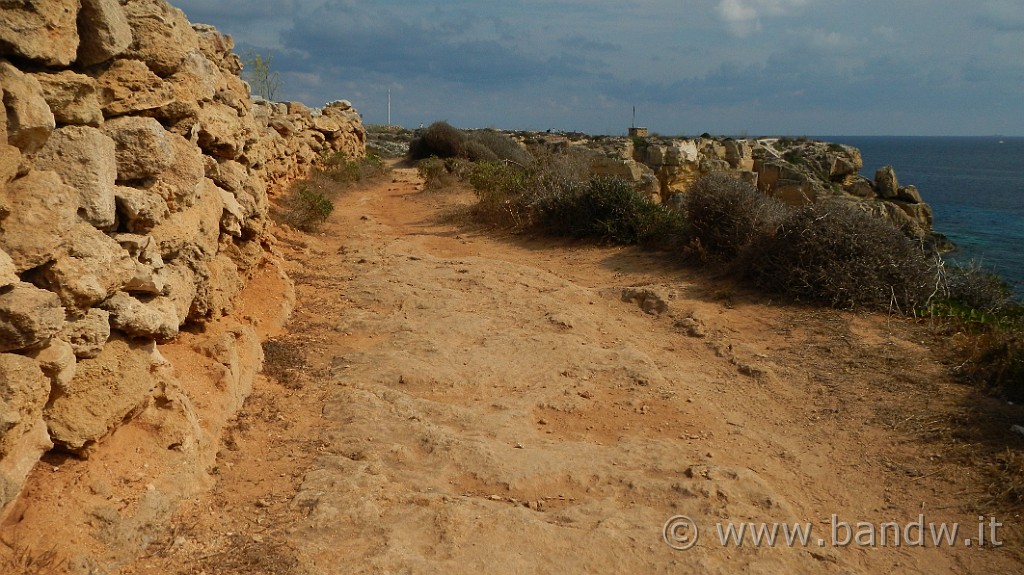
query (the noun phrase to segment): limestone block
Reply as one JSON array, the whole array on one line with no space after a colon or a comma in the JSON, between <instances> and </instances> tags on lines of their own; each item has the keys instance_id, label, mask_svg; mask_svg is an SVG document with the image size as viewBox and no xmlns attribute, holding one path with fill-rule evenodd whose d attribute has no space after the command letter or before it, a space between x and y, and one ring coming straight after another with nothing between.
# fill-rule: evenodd
<instances>
[{"instance_id":1,"label":"limestone block","mask_svg":"<svg viewBox=\"0 0 1024 575\"><path fill-rule=\"evenodd\" d=\"M95 78L98 88L98 97L104 116L109 117L138 114L166 106L174 100L173 87L150 70L143 61L129 59L118 59L95 72Z\"/></svg>"},{"instance_id":2,"label":"limestone block","mask_svg":"<svg viewBox=\"0 0 1024 575\"><path fill-rule=\"evenodd\" d=\"M75 375L77 362L73 347L68 342L52 337L45 346L30 351L26 355L34 359L44 373L50 380L52 386L61 390L65 389Z\"/></svg>"},{"instance_id":3,"label":"limestone block","mask_svg":"<svg viewBox=\"0 0 1024 575\"><path fill-rule=\"evenodd\" d=\"M41 85L44 98L53 114L57 125L81 125L98 126L104 120L97 93L97 83L92 77L66 70L58 73L38 73L33 75Z\"/></svg>"},{"instance_id":4,"label":"limestone block","mask_svg":"<svg viewBox=\"0 0 1024 575\"><path fill-rule=\"evenodd\" d=\"M0 290L16 283L20 283L20 279L13 261L7 253L0 248Z\"/></svg>"},{"instance_id":5,"label":"limestone block","mask_svg":"<svg viewBox=\"0 0 1024 575\"><path fill-rule=\"evenodd\" d=\"M179 211L194 204L202 190L205 171L203 155L198 148L180 135L172 133L165 133L165 138L170 147L170 164L158 174L154 174L155 178L146 186L146 190L163 198L171 211Z\"/></svg>"},{"instance_id":6,"label":"limestone block","mask_svg":"<svg viewBox=\"0 0 1024 575\"><path fill-rule=\"evenodd\" d=\"M79 36L76 22L80 6L79 0L48 0L46 1L6 1L0 4L0 55L15 55L26 58L40 64L51 66L68 66L75 60L79 45Z\"/></svg>"},{"instance_id":7,"label":"limestone block","mask_svg":"<svg viewBox=\"0 0 1024 575\"><path fill-rule=\"evenodd\" d=\"M221 158L230 159L237 159L244 146L246 138L243 124L236 109L221 103L212 102L203 106L199 116L200 124L198 138L199 145L205 153Z\"/></svg>"},{"instance_id":8,"label":"limestone block","mask_svg":"<svg viewBox=\"0 0 1024 575\"><path fill-rule=\"evenodd\" d=\"M44 411L44 418L48 424L52 440L71 450L81 450L98 441L126 419L145 405L157 384L157 379L153 374L154 356L152 343L129 341L121 337L113 337L96 358L79 360L76 374L62 394L58 394Z\"/></svg>"},{"instance_id":9,"label":"limestone block","mask_svg":"<svg viewBox=\"0 0 1024 575\"><path fill-rule=\"evenodd\" d=\"M0 353L0 511L17 496L29 473L45 452L52 448L41 414L50 393L50 382L33 359L19 355Z\"/></svg>"},{"instance_id":10,"label":"limestone block","mask_svg":"<svg viewBox=\"0 0 1024 575\"><path fill-rule=\"evenodd\" d=\"M72 231L64 253L58 255L53 263L46 266L39 272L39 276L49 289L59 296L65 307L83 312L117 292L133 278L135 271L134 261L118 242L88 224L79 224Z\"/></svg>"},{"instance_id":11,"label":"limestone block","mask_svg":"<svg viewBox=\"0 0 1024 575\"><path fill-rule=\"evenodd\" d=\"M124 291L159 295L164 292L166 285L165 267L156 240L150 236L145 236L133 234L119 234L113 238L128 252L134 263L135 269L133 278L123 287Z\"/></svg>"},{"instance_id":12,"label":"limestone block","mask_svg":"<svg viewBox=\"0 0 1024 575\"><path fill-rule=\"evenodd\" d=\"M108 121L103 127L104 132L112 138L115 144L118 181L129 181L149 178L159 175L170 167L174 156L174 149L169 135L156 119L140 117L121 117Z\"/></svg>"},{"instance_id":13,"label":"limestone block","mask_svg":"<svg viewBox=\"0 0 1024 575\"><path fill-rule=\"evenodd\" d=\"M40 289L31 284L19 282L0 290L0 352L20 350L41 344L61 330L64 324L65 312L57 295L46 290Z\"/></svg>"},{"instance_id":14,"label":"limestone block","mask_svg":"<svg viewBox=\"0 0 1024 575\"><path fill-rule=\"evenodd\" d=\"M115 158L115 145L113 140L97 128L85 126L66 126L55 131L37 155L35 167L41 170L52 170L59 174L64 183L76 189L78 194L78 213L80 217L97 228L106 229L114 227L116 210L115 189L118 168Z\"/></svg>"},{"instance_id":15,"label":"limestone block","mask_svg":"<svg viewBox=\"0 0 1024 575\"><path fill-rule=\"evenodd\" d=\"M81 0L82 5L78 17L78 24L80 40L77 56L78 64L82 66L90 66L104 62L124 52L132 43L132 31L123 9L117 0Z\"/></svg>"},{"instance_id":16,"label":"limestone block","mask_svg":"<svg viewBox=\"0 0 1024 575\"><path fill-rule=\"evenodd\" d=\"M223 210L223 201L219 190L211 180L204 178L200 184L200 192L197 197L195 204L180 212L173 213L165 220L156 225L150 232L160 247L160 252L165 262L170 262L183 253L198 252L209 258L216 254L220 232L220 222Z\"/></svg>"},{"instance_id":17,"label":"limestone block","mask_svg":"<svg viewBox=\"0 0 1024 575\"><path fill-rule=\"evenodd\" d=\"M0 60L0 87L3 93L3 104L6 115L7 141L27 154L31 154L43 146L56 125L54 117L45 99L42 87L37 79L29 74L24 74L5 60Z\"/></svg>"},{"instance_id":18,"label":"limestone block","mask_svg":"<svg viewBox=\"0 0 1024 575\"><path fill-rule=\"evenodd\" d=\"M167 218L169 214L167 203L159 194L147 190L115 185L115 197L122 221L129 232L143 234L148 232L161 221Z\"/></svg>"},{"instance_id":19,"label":"limestone block","mask_svg":"<svg viewBox=\"0 0 1024 575\"><path fill-rule=\"evenodd\" d=\"M0 142L0 187L5 185L19 175L24 175L23 170L23 158L19 149L11 145ZM0 130L0 134L3 134L3 139L6 139L6 130ZM0 118L0 126L4 125L5 116ZM0 112L4 109L0 104Z\"/></svg>"},{"instance_id":20,"label":"limestone block","mask_svg":"<svg viewBox=\"0 0 1024 575\"><path fill-rule=\"evenodd\" d=\"M66 341L72 346L74 354L80 359L94 358L99 355L111 334L109 318L109 312L96 308L91 308L80 317L68 319L60 333L59 338Z\"/></svg>"},{"instance_id":21,"label":"limestone block","mask_svg":"<svg viewBox=\"0 0 1024 575\"><path fill-rule=\"evenodd\" d=\"M180 324L177 311L172 300L164 296L148 297L138 299L123 292L119 292L99 306L110 313L110 322L112 327L134 337L162 340L168 340L177 335Z\"/></svg>"},{"instance_id":22,"label":"limestone block","mask_svg":"<svg viewBox=\"0 0 1024 575\"><path fill-rule=\"evenodd\" d=\"M124 54L129 57L141 60L152 70L162 77L168 77L177 71L182 61L188 53L199 49L198 37L182 11L161 0L123 0L122 5L133 34L133 41Z\"/></svg>"},{"instance_id":23,"label":"limestone block","mask_svg":"<svg viewBox=\"0 0 1024 575\"><path fill-rule=\"evenodd\" d=\"M56 173L45 171L31 171L25 176L15 180L0 189L0 205L6 206L10 213L2 220L3 224L0 228L0 247L9 254L14 263L18 273L37 267L50 261L66 242L69 232L75 223L79 195L77 190L64 184Z\"/></svg>"},{"instance_id":24,"label":"limestone block","mask_svg":"<svg viewBox=\"0 0 1024 575\"><path fill-rule=\"evenodd\" d=\"M245 218L245 210L231 192L218 188L224 207L221 219L221 230L225 233L236 238L242 236L242 223Z\"/></svg>"}]
</instances>

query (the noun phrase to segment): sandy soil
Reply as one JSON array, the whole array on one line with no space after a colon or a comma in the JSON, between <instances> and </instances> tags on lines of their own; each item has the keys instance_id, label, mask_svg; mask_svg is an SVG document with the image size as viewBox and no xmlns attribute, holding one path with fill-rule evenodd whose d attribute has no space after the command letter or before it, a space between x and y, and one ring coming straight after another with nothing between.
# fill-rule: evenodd
<instances>
[{"instance_id":1,"label":"sandy soil","mask_svg":"<svg viewBox=\"0 0 1024 575\"><path fill-rule=\"evenodd\" d=\"M976 421L1009 408L952 382L918 326L894 319L780 305L689 269L669 267L658 253L492 234L459 223L450 216L473 199L466 193L424 193L414 170L398 169L393 180L342 198L322 234L310 236L281 230L278 244L296 286L297 306L288 330L265 343L266 372L226 435L210 490L183 503L170 525L149 525L142 558L110 568L118 573L263 573L296 574L371 573L1022 573L1020 517L989 496L993 488L964 452L995 449ZM955 546L927 545L889 544L833 546L833 514L859 532L856 522L960 522ZM810 523L808 545L722 544L716 523ZM694 547L680 552L666 543L665 523L677 514L690 517L700 528ZM996 516L1001 547L977 545L978 516ZM678 527L667 534L676 545L693 542L693 531Z\"/></svg>"}]
</instances>

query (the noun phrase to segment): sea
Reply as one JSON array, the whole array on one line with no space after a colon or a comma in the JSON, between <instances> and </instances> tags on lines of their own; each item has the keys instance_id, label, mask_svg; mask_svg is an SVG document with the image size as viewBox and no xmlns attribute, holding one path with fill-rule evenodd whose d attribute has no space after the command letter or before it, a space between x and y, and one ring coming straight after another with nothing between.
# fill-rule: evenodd
<instances>
[{"instance_id":1,"label":"sea","mask_svg":"<svg viewBox=\"0 0 1024 575\"><path fill-rule=\"evenodd\" d=\"M1003 277L1011 286L1019 299L1024 299L1024 137L864 137L827 136L815 139L854 146L860 150L865 164L860 173L872 179L876 170L887 165L893 166L900 185L915 185L933 210L935 231L947 236L957 247L946 259L956 262L975 261Z\"/></svg>"}]
</instances>

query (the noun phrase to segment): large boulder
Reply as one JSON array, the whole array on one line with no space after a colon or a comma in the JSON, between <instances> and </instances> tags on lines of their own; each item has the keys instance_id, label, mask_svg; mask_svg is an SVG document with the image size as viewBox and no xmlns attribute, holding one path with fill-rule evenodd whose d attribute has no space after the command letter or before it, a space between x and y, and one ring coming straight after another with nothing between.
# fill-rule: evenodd
<instances>
[{"instance_id":1,"label":"large boulder","mask_svg":"<svg viewBox=\"0 0 1024 575\"><path fill-rule=\"evenodd\" d=\"M168 77L175 73L188 53L199 49L198 38L191 25L182 11L161 0L122 0L122 5L133 33L133 41L125 53L126 56L144 61L149 68L162 77Z\"/></svg>"},{"instance_id":2,"label":"large boulder","mask_svg":"<svg viewBox=\"0 0 1024 575\"><path fill-rule=\"evenodd\" d=\"M118 242L88 224L80 224L73 229L65 251L57 256L55 261L42 268L37 275L47 288L56 293L67 308L83 312L109 297L130 282L135 274L135 265L129 254Z\"/></svg>"},{"instance_id":3,"label":"large boulder","mask_svg":"<svg viewBox=\"0 0 1024 575\"><path fill-rule=\"evenodd\" d=\"M79 66L90 66L104 62L122 53L131 45L133 37L131 29L123 9L117 0L81 0L82 5L78 17L78 25L80 40L77 57Z\"/></svg>"},{"instance_id":4,"label":"large boulder","mask_svg":"<svg viewBox=\"0 0 1024 575\"><path fill-rule=\"evenodd\" d=\"M118 182L148 179L159 175L171 166L174 152L170 136L156 119L141 117L120 117L108 121L103 127L104 132L112 138L115 144Z\"/></svg>"},{"instance_id":5,"label":"large boulder","mask_svg":"<svg viewBox=\"0 0 1024 575\"><path fill-rule=\"evenodd\" d=\"M46 66L68 66L76 59L79 43L77 20L80 7L79 0L15 1L0 2L0 55L13 55L25 58Z\"/></svg>"},{"instance_id":6,"label":"large boulder","mask_svg":"<svg viewBox=\"0 0 1024 575\"><path fill-rule=\"evenodd\" d=\"M85 221L98 228L107 229L114 227L116 220L115 182L118 173L114 141L97 128L85 126L66 126L55 131L37 156L35 165L37 169L56 171L64 182L78 191L78 213Z\"/></svg>"},{"instance_id":7,"label":"large boulder","mask_svg":"<svg viewBox=\"0 0 1024 575\"><path fill-rule=\"evenodd\" d=\"M31 75L23 73L7 61L0 59L0 88L6 116L6 136L8 142L27 154L35 152L45 144L47 139L56 126L55 119L44 96L42 87L37 79Z\"/></svg>"},{"instance_id":8,"label":"large boulder","mask_svg":"<svg viewBox=\"0 0 1024 575\"><path fill-rule=\"evenodd\" d=\"M75 377L54 398L43 412L53 441L71 450L83 450L98 441L119 424L145 405L157 384L153 371L156 355L152 342L143 343L130 341L120 337L113 337L99 355L92 359L84 359L78 362Z\"/></svg>"},{"instance_id":9,"label":"large boulder","mask_svg":"<svg viewBox=\"0 0 1024 575\"><path fill-rule=\"evenodd\" d=\"M63 328L65 316L65 310L56 294L36 287L31 284L20 282L0 289L0 353L25 349L44 343Z\"/></svg>"},{"instance_id":10,"label":"large boulder","mask_svg":"<svg viewBox=\"0 0 1024 575\"><path fill-rule=\"evenodd\" d=\"M42 87L43 96L50 108L58 125L82 125L99 126L104 119L97 95L97 83L92 77L67 70L55 73L38 73L34 75Z\"/></svg>"},{"instance_id":11,"label":"large boulder","mask_svg":"<svg viewBox=\"0 0 1024 575\"><path fill-rule=\"evenodd\" d=\"M79 201L79 191L64 184L56 173L49 171L30 171L26 176L19 178L0 188L0 206L5 206L9 213L0 222L0 247L9 254L14 263L18 273L34 268L51 261L66 242L70 231L77 221L76 213Z\"/></svg>"}]
</instances>

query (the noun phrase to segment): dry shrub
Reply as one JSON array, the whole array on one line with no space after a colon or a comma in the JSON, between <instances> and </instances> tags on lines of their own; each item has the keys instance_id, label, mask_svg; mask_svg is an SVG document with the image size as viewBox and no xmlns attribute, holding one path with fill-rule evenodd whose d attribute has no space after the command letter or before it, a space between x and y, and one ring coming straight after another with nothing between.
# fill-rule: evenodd
<instances>
[{"instance_id":1,"label":"dry shrub","mask_svg":"<svg viewBox=\"0 0 1024 575\"><path fill-rule=\"evenodd\" d=\"M685 194L684 212L687 216L692 237L706 254L715 259L732 259L757 240L773 233L786 214L785 205L764 195L748 183L727 172L713 172L698 179Z\"/></svg>"},{"instance_id":2,"label":"dry shrub","mask_svg":"<svg viewBox=\"0 0 1024 575\"><path fill-rule=\"evenodd\" d=\"M775 233L750 246L743 258L747 274L760 287L794 296L798 299L820 301L836 307L876 307L906 313L926 304L936 289L936 269L932 259L919 244L908 238L889 223L846 204L823 202L793 210L781 223Z\"/></svg>"}]
</instances>

